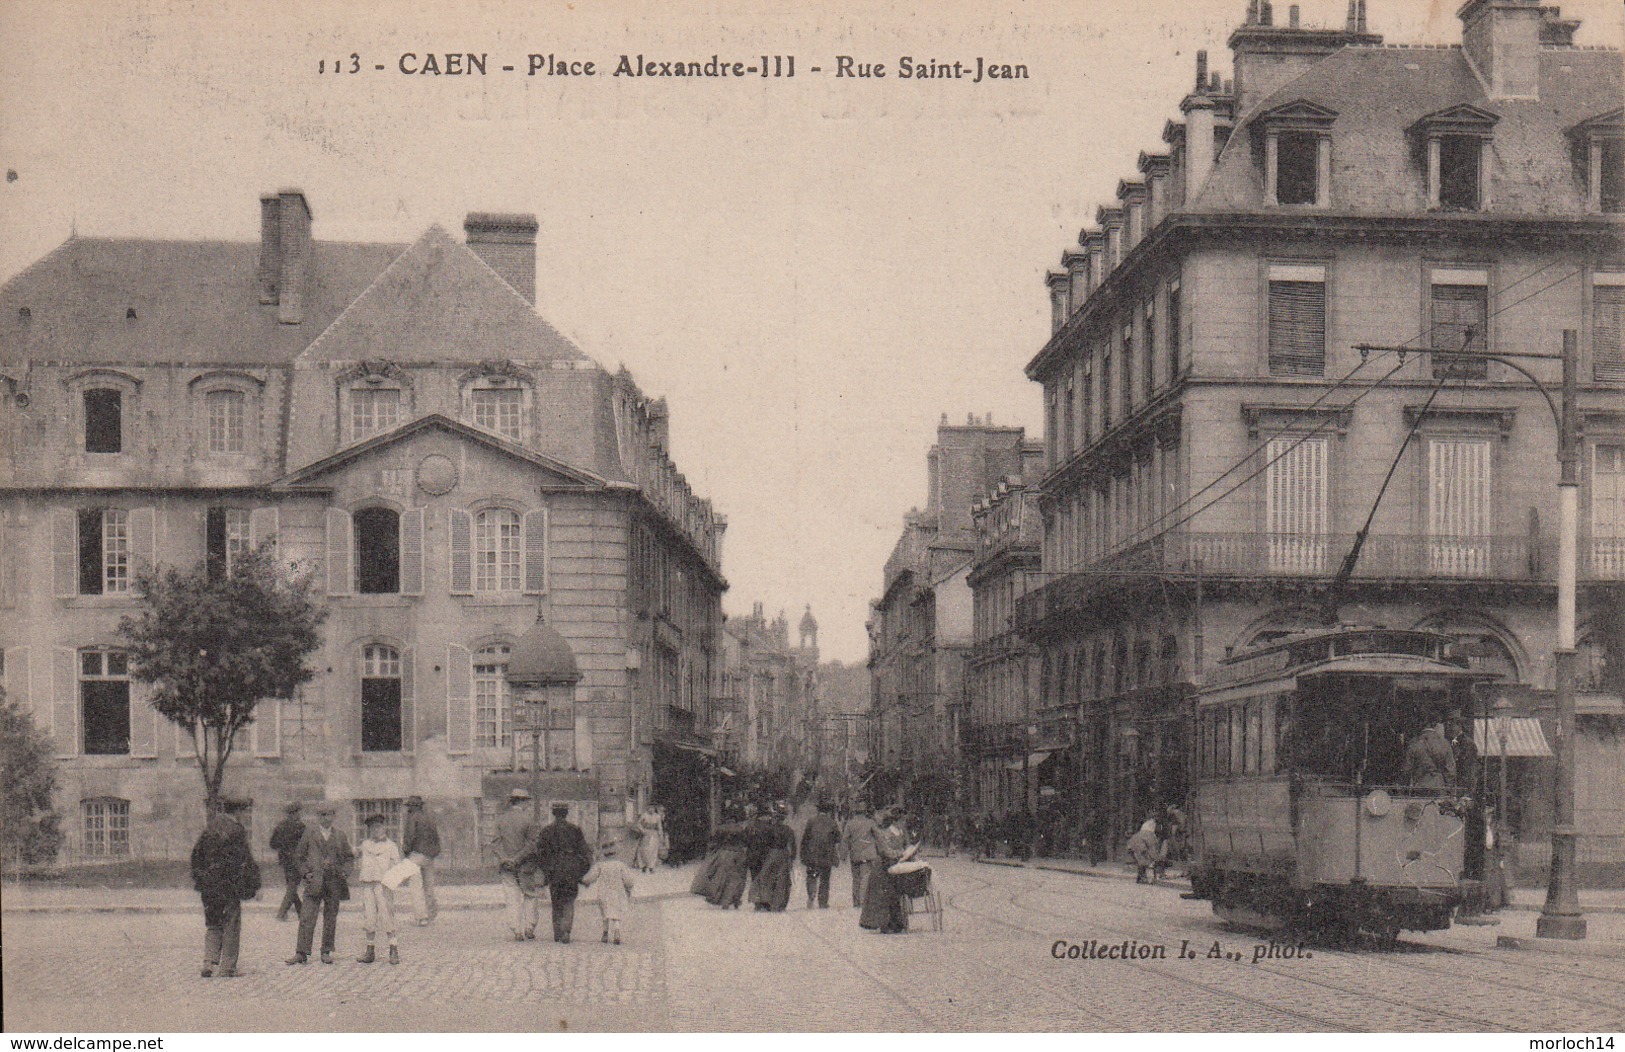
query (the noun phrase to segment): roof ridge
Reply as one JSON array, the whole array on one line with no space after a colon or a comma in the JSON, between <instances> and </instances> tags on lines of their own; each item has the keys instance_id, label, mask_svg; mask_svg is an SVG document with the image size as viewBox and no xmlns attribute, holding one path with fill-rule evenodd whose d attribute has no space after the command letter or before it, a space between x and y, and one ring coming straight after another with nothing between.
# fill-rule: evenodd
<instances>
[{"instance_id":1,"label":"roof ridge","mask_svg":"<svg viewBox=\"0 0 1625 1052\"><path fill-rule=\"evenodd\" d=\"M291 364L297 369L322 341L350 312L354 307L367 297L390 272L396 267L439 225L435 222L417 240L406 245L387 266L380 271L362 292L350 301L334 318L325 329L291 360Z\"/></svg>"}]
</instances>

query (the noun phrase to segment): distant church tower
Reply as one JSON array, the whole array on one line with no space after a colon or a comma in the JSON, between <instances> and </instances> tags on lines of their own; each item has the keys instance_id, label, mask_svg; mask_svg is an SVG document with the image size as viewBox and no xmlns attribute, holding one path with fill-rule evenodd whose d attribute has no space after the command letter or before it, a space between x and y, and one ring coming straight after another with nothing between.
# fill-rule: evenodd
<instances>
[{"instance_id":1,"label":"distant church tower","mask_svg":"<svg viewBox=\"0 0 1625 1052\"><path fill-rule=\"evenodd\" d=\"M799 648L805 651L810 651L816 661L818 624L811 611L809 603L803 617L799 623Z\"/></svg>"}]
</instances>

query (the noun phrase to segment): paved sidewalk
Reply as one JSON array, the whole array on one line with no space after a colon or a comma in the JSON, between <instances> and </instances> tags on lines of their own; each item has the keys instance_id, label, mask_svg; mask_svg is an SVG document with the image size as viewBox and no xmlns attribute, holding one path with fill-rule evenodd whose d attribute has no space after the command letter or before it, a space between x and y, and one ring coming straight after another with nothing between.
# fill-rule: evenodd
<instances>
[{"instance_id":1,"label":"paved sidewalk","mask_svg":"<svg viewBox=\"0 0 1625 1052\"><path fill-rule=\"evenodd\" d=\"M0 886L0 913L134 913L141 914L202 913L201 900L196 892L185 888L139 888L133 887L67 888L41 884L7 882ZM440 911L497 910L505 907L501 885L496 883L435 886ZM634 900L652 901L687 893L693 874L693 866L677 867L663 866L650 874L635 874ZM267 881L256 899L244 903L245 913L275 913L284 892L280 874L262 869ZM344 910L361 910L358 895L343 905Z\"/></svg>"}]
</instances>

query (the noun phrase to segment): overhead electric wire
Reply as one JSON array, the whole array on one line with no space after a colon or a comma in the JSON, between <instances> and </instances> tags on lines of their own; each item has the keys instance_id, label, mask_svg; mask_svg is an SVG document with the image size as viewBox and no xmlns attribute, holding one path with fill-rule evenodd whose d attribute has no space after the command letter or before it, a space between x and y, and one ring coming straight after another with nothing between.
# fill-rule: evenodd
<instances>
[{"instance_id":1,"label":"overhead electric wire","mask_svg":"<svg viewBox=\"0 0 1625 1052\"><path fill-rule=\"evenodd\" d=\"M1332 421L1326 420L1304 433L1294 442L1237 483L1199 508L1175 522L1142 539L1138 537L1144 530L1135 532L1118 550L1128 547L1130 543L1147 543L1189 522L1260 475L1272 465L1291 453L1303 443L1327 428ZM1512 303L1501 306L1486 316L1486 321L1578 275L1582 271L1576 270ZM1361 400L1386 382L1408 363L1402 361L1360 393L1342 408L1351 409ZM1254 450L1226 471L1225 476L1257 455L1258 450ZM1451 378L1447 375L1433 385L1432 394L1436 394ZM1187 500L1180 507L1188 506L1192 501ZM1159 523L1169 516L1165 515L1158 519ZM1198 492L1205 492L1210 486Z\"/></svg>"},{"instance_id":2,"label":"overhead electric wire","mask_svg":"<svg viewBox=\"0 0 1625 1052\"><path fill-rule=\"evenodd\" d=\"M1143 534L1148 540L1161 534L1153 532L1160 524L1189 506L1265 450L1272 441L1289 433L1294 433L1298 423L1368 364L1397 351L1384 349L1373 357L1363 356L1359 364L1324 390L1314 401L1303 407L1295 409L1282 425L1222 473L1144 526L1132 532L1121 548L1140 543ZM1581 272L1574 272L1512 303L1501 306L1486 316L1487 320L1544 292ZM1556 264L1555 258L1499 290L1503 294L1540 275ZM1402 348L1430 335L1431 330L1425 330L1401 343ZM1287 449L1284 453L1290 453L1300 442ZM1417 348L1419 354L1428 348ZM1319 428L1307 437L1318 433Z\"/></svg>"}]
</instances>

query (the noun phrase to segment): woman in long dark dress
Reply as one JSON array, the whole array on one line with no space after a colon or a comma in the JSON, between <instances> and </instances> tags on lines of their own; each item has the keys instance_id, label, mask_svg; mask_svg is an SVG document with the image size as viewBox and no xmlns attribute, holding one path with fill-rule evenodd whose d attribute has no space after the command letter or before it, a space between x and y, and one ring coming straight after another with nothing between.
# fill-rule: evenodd
<instances>
[{"instance_id":1,"label":"woman in long dark dress","mask_svg":"<svg viewBox=\"0 0 1625 1052\"><path fill-rule=\"evenodd\" d=\"M870 875L860 919L860 927L886 934L907 932L908 916L905 903L894 878L887 870L901 859L908 849L908 835L897 808L888 810L875 835L879 858Z\"/></svg>"},{"instance_id":2,"label":"woman in long dark dress","mask_svg":"<svg viewBox=\"0 0 1625 1052\"><path fill-rule=\"evenodd\" d=\"M708 903L723 908L738 908L742 901L747 883L747 860L749 833L747 825L741 821L734 821L718 827L716 832L717 846L715 869L705 896Z\"/></svg>"},{"instance_id":3,"label":"woman in long dark dress","mask_svg":"<svg viewBox=\"0 0 1625 1052\"><path fill-rule=\"evenodd\" d=\"M764 816L758 833L761 862L753 877L751 888L751 900L758 911L783 912L787 907L790 893L792 863L796 848L795 834L784 820L784 816L782 812L774 816Z\"/></svg>"}]
</instances>

